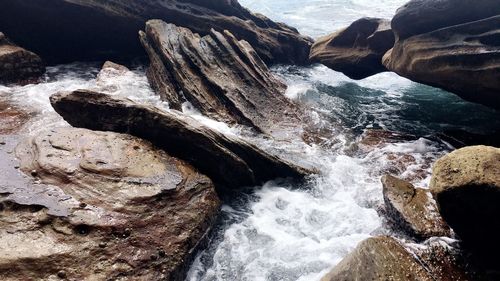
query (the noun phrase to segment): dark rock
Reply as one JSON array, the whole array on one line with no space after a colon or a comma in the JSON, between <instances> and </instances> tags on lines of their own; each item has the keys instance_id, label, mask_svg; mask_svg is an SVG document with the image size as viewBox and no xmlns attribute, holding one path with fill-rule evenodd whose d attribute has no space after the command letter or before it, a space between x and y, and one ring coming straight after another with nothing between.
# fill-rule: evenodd
<instances>
[{"instance_id":1,"label":"dark rock","mask_svg":"<svg viewBox=\"0 0 500 281\"><path fill-rule=\"evenodd\" d=\"M301 167L267 153L241 139L230 137L214 131L204 126L194 119L174 111L162 111L153 107L140 105L130 100L84 90L80 90L70 93L59 93L52 96L51 102L56 111L71 125L96 130L113 131L131 134L149 140L172 155L187 161L204 173L217 183L229 188L254 185L280 177L287 177L300 178L313 172L313 169Z\"/></svg>"},{"instance_id":2,"label":"dark rock","mask_svg":"<svg viewBox=\"0 0 500 281\"><path fill-rule=\"evenodd\" d=\"M437 210L437 207L429 191L421 188L415 188L412 184L389 175L382 176L383 192L386 207L390 220L394 222L402 229L411 235L418 239L424 240L436 236L450 236L451 232L449 228L443 220Z\"/></svg>"},{"instance_id":3,"label":"dark rock","mask_svg":"<svg viewBox=\"0 0 500 281\"><path fill-rule=\"evenodd\" d=\"M188 29L169 24L159 20L147 21L146 32L140 34L141 40L150 58L151 65L148 71L148 77L153 87L163 99L169 102L169 107L180 111L183 103L188 102L203 114L214 119L232 124L240 124L248 126L259 132L271 133L279 129L291 128L300 131L302 122L299 117L298 109L284 95L286 87L282 82L275 78L250 45L245 41L238 41L228 30L222 33L212 30L209 35L202 37L193 33Z\"/></svg>"},{"instance_id":4,"label":"dark rock","mask_svg":"<svg viewBox=\"0 0 500 281\"><path fill-rule=\"evenodd\" d=\"M283 24L274 22L264 16L251 13L234 0L214 0L210 1L192 0L174 0L170 1L148 0L115 1L93 0L47 0L42 3L37 0L5 0L0 2L0 28L9 34L22 45L35 51L50 62L68 62L76 60L112 60L128 59L143 55L136 33L142 29L146 21L152 19L162 19L174 24L186 27L197 33L204 35L209 34L212 28L220 32L228 30L238 38L248 41L266 63L294 63L303 64L307 63L310 46L312 40L299 34L296 30Z\"/></svg>"},{"instance_id":5,"label":"dark rock","mask_svg":"<svg viewBox=\"0 0 500 281\"><path fill-rule=\"evenodd\" d=\"M441 88L456 94L466 100L482 104L493 108L500 109L500 12L500 6L497 0L476 1L460 0L456 1L446 0L414 0L398 11L392 22L392 27L396 35L396 42L393 48L383 57L383 64L390 70L402 76L417 82Z\"/></svg>"},{"instance_id":6,"label":"dark rock","mask_svg":"<svg viewBox=\"0 0 500 281\"><path fill-rule=\"evenodd\" d=\"M4 34L0 32L0 83L25 83L37 80L45 71L45 67L39 56L34 53L20 47L16 45L6 38Z\"/></svg>"},{"instance_id":7,"label":"dark rock","mask_svg":"<svg viewBox=\"0 0 500 281\"><path fill-rule=\"evenodd\" d=\"M390 26L390 21L384 19L372 18L363 18L354 22L348 27L342 30L319 39L315 42L311 49L310 58L313 61L322 63L332 69L343 73L353 79L362 79L387 70L382 64L382 57L394 44L394 35Z\"/></svg>"},{"instance_id":8,"label":"dark rock","mask_svg":"<svg viewBox=\"0 0 500 281\"><path fill-rule=\"evenodd\" d=\"M500 270L496 257L500 249L500 243L496 240L500 229L500 149L486 146L474 146L460 149L453 152L438 160L434 166L430 188L438 204L439 210L444 219L462 240L465 247L484 259L482 263L495 267L496 270Z\"/></svg>"},{"instance_id":9,"label":"dark rock","mask_svg":"<svg viewBox=\"0 0 500 281\"><path fill-rule=\"evenodd\" d=\"M199 173L191 166L154 147L148 142L132 136L108 132L94 132L82 129L64 128L42 133L21 143L16 150L24 173L37 169L37 178L34 182L29 175L23 176L7 162L15 162L4 149L0 149L0 194L1 217L0 222L0 280L54 280L59 277L70 280L117 280L121 279L162 280L184 280L189 264L214 223L219 210L220 203L211 180ZM165 249L165 257L151 262L150 255L159 248ZM83 210L80 206L82 202L88 204Z\"/></svg>"}]
</instances>

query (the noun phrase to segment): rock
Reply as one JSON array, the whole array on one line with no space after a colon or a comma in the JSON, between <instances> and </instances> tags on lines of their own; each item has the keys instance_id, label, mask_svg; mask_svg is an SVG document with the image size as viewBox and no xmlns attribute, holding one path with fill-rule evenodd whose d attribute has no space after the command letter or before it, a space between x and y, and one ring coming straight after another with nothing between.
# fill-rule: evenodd
<instances>
[{"instance_id":1,"label":"rock","mask_svg":"<svg viewBox=\"0 0 500 281\"><path fill-rule=\"evenodd\" d=\"M300 178L314 172L314 169L289 163L288 161L269 154L243 140L221 134L206 127L191 117L179 113L175 111L163 111L153 107L140 105L130 100L85 90L81 90L70 93L59 93L51 96L51 102L56 111L68 122L75 127L82 127L94 130L113 131L131 134L146 139L174 156L187 161L218 184L231 188L243 186L250 186L280 177Z\"/></svg>"},{"instance_id":2,"label":"rock","mask_svg":"<svg viewBox=\"0 0 500 281\"><path fill-rule=\"evenodd\" d=\"M319 62L334 70L341 72L353 79L362 79L387 70L382 64L382 57L394 44L394 35L391 29L389 20L374 18L362 18L352 23L349 27L337 32L318 39L311 48L310 58L312 61Z\"/></svg>"},{"instance_id":3,"label":"rock","mask_svg":"<svg viewBox=\"0 0 500 281\"><path fill-rule=\"evenodd\" d=\"M415 188L411 183L388 175L382 177L384 201L390 220L394 222L402 229L411 235L418 239L424 240L436 236L451 236L450 230L437 211L437 207L429 191L421 188Z\"/></svg>"},{"instance_id":4,"label":"rock","mask_svg":"<svg viewBox=\"0 0 500 281\"><path fill-rule=\"evenodd\" d=\"M108 132L94 132L82 129L62 128L42 133L21 143L16 150L22 171L35 177L35 181L29 176L22 176L10 166L4 167L3 163L8 159L0 148L0 160L2 179L0 186L0 280L17 280L21 277L30 280L56 280L60 278L71 280L184 280L189 264L215 221L220 204L212 182L189 165L152 146L149 142L131 136Z\"/></svg>"},{"instance_id":5,"label":"rock","mask_svg":"<svg viewBox=\"0 0 500 281\"><path fill-rule=\"evenodd\" d=\"M4 34L0 32L0 83L24 83L37 80L45 71L45 67L39 56L34 53L20 47L8 40Z\"/></svg>"},{"instance_id":6,"label":"rock","mask_svg":"<svg viewBox=\"0 0 500 281\"><path fill-rule=\"evenodd\" d=\"M500 24L500 6L496 0L488 0L478 3L465 0L452 1L448 0L413 0L398 11L392 22L392 27L397 39L393 49L387 52L383 59L383 64L390 70L402 76L417 82L441 88L456 94L466 100L482 104L500 110L500 99L498 95L500 91Z\"/></svg>"},{"instance_id":7,"label":"rock","mask_svg":"<svg viewBox=\"0 0 500 281\"><path fill-rule=\"evenodd\" d=\"M120 90L120 86L116 83L116 79L132 79L126 74L130 74L130 70L125 66L111 62L112 61L106 61L103 65L101 71L97 74L96 87L101 91L114 93Z\"/></svg>"},{"instance_id":8,"label":"rock","mask_svg":"<svg viewBox=\"0 0 500 281\"><path fill-rule=\"evenodd\" d=\"M390 237L376 237L365 240L358 245L355 250L340 262L331 272L321 279L321 281L353 280L394 281L412 280L427 281L435 281L413 254L409 253L398 241Z\"/></svg>"},{"instance_id":9,"label":"rock","mask_svg":"<svg viewBox=\"0 0 500 281\"><path fill-rule=\"evenodd\" d=\"M209 35L202 37L193 33L188 29L169 24L159 20L147 21L146 31L140 34L141 40L150 58L151 65L148 71L148 77L153 87L169 105L171 109L181 110L183 104L188 102L203 114L214 119L232 124L240 124L248 126L259 132L271 133L277 129L292 128L299 136L302 122L299 117L298 109L284 95L286 87L282 82L275 78L250 45L245 41L238 41L228 30L222 33L212 30Z\"/></svg>"},{"instance_id":10,"label":"rock","mask_svg":"<svg viewBox=\"0 0 500 281\"><path fill-rule=\"evenodd\" d=\"M481 256L485 256L487 262L492 263L498 270L500 267L495 257L500 249L500 245L497 241L497 235L500 231L500 149L486 146L473 146L457 150L445 156L437 161L434 166L430 189L438 204L439 210L444 219L462 240L466 247Z\"/></svg>"},{"instance_id":11,"label":"rock","mask_svg":"<svg viewBox=\"0 0 500 281\"><path fill-rule=\"evenodd\" d=\"M297 30L280 23L276 23L261 15L254 14L244 8L235 0L215 0L211 1L191 0L173 0L169 1L151 0L112 1L92 0L54 0L41 4L35 0L5 0L0 3L0 27L22 45L34 50L50 62L68 62L82 60L130 59L144 54L137 39L137 32L142 29L146 21L152 19L162 19L171 23L189 28L194 32L204 35L209 34L212 28L220 32L228 30L238 38L248 41L266 63L287 63L306 64L312 40L299 34Z\"/></svg>"},{"instance_id":12,"label":"rock","mask_svg":"<svg viewBox=\"0 0 500 281\"><path fill-rule=\"evenodd\" d=\"M31 117L29 113L1 97L0 98L0 135L16 133Z\"/></svg>"}]
</instances>

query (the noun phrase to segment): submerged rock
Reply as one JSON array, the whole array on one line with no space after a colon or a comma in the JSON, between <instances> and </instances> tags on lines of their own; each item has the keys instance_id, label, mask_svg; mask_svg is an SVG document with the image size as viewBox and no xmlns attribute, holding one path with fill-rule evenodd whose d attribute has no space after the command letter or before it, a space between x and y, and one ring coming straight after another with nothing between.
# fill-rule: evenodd
<instances>
[{"instance_id":1,"label":"submerged rock","mask_svg":"<svg viewBox=\"0 0 500 281\"><path fill-rule=\"evenodd\" d=\"M397 39L393 48L383 57L383 63L388 69L414 81L441 88L456 94L466 100L482 104L493 108L500 109L500 6L497 0L474 1L462 0L457 1L445 0L414 0L399 9L392 22L392 27Z\"/></svg>"},{"instance_id":2,"label":"submerged rock","mask_svg":"<svg viewBox=\"0 0 500 281\"><path fill-rule=\"evenodd\" d=\"M189 263L212 226L218 213L220 204L212 182L189 165L152 146L149 142L131 136L108 132L94 132L82 129L62 128L42 133L21 143L15 151L20 160L20 169L30 176L24 177L13 170L0 184L0 280L18 280L22 277L31 280L112 280L128 279L153 280L183 280ZM1 163L13 157L3 153L0 147ZM1 171L2 175L15 168L7 167ZM26 179L34 176L35 181Z\"/></svg>"},{"instance_id":3,"label":"submerged rock","mask_svg":"<svg viewBox=\"0 0 500 281\"><path fill-rule=\"evenodd\" d=\"M437 211L437 207L429 191L421 188L415 188L412 184L389 175L382 176L383 192L385 205L391 220L411 235L419 239L427 239L436 236L451 236L450 230Z\"/></svg>"},{"instance_id":4,"label":"submerged rock","mask_svg":"<svg viewBox=\"0 0 500 281\"><path fill-rule=\"evenodd\" d=\"M299 34L297 30L284 24L274 22L264 16L252 13L243 7L235 0L213 0L209 1L191 0L173 0L169 1L151 0L110 1L96 0L51 0L42 4L35 0L5 0L0 2L0 27L19 43L35 51L50 62L68 62L78 60L96 60L130 58L143 54L136 33L142 29L146 21L152 19L162 19L174 24L186 27L197 33L207 35L214 29L220 32L228 30L238 38L248 41L266 63L292 63L303 64L307 63L310 46L312 40Z\"/></svg>"},{"instance_id":5,"label":"submerged rock","mask_svg":"<svg viewBox=\"0 0 500 281\"><path fill-rule=\"evenodd\" d=\"M310 58L312 61L319 62L334 70L341 72L353 79L362 79L387 70L382 63L382 57L394 44L394 35L391 29L389 20L374 18L362 18L352 23L349 27L337 32L318 39L311 48Z\"/></svg>"},{"instance_id":6,"label":"submerged rock","mask_svg":"<svg viewBox=\"0 0 500 281\"><path fill-rule=\"evenodd\" d=\"M24 83L37 80L45 71L45 67L40 57L34 53L20 47L8 40L4 34L0 31L0 83Z\"/></svg>"},{"instance_id":7,"label":"submerged rock","mask_svg":"<svg viewBox=\"0 0 500 281\"><path fill-rule=\"evenodd\" d=\"M300 135L301 126L298 110L294 104L286 98L284 94L286 86L273 75L254 50L246 41L238 41L228 30L222 33L212 30L209 35L203 37L192 32L188 29L169 24L159 20L147 21L145 32L140 33L141 40L150 58L151 64L147 74L151 84L164 100L168 101L170 108L181 110L183 104L187 102L203 114L214 119L232 124L240 124L248 126L258 131L271 134L275 131L290 128Z\"/></svg>"},{"instance_id":8,"label":"submerged rock","mask_svg":"<svg viewBox=\"0 0 500 281\"><path fill-rule=\"evenodd\" d=\"M286 177L301 178L315 171L311 168L289 163L288 161L269 154L241 139L224 135L206 127L194 119L175 111L162 111L154 107L140 105L128 99L110 96L105 94L82 90L69 93L59 93L51 96L51 102L56 111L71 125L96 130L113 131L131 134L149 140L172 155L186 160L217 183L229 188L233 188L258 184L280 177Z\"/></svg>"},{"instance_id":9,"label":"submerged rock","mask_svg":"<svg viewBox=\"0 0 500 281\"><path fill-rule=\"evenodd\" d=\"M16 105L7 100L0 96L0 131L0 135L6 135L16 133L32 116L26 111L20 108ZM0 92L0 95L4 94Z\"/></svg>"},{"instance_id":10,"label":"submerged rock","mask_svg":"<svg viewBox=\"0 0 500 281\"><path fill-rule=\"evenodd\" d=\"M440 212L445 220L461 239L466 247L483 257L489 265L500 269L496 257L500 249L497 236L500 231L500 149L486 146L474 146L460 149L453 152L438 160L434 166L430 188L438 204Z\"/></svg>"}]
</instances>

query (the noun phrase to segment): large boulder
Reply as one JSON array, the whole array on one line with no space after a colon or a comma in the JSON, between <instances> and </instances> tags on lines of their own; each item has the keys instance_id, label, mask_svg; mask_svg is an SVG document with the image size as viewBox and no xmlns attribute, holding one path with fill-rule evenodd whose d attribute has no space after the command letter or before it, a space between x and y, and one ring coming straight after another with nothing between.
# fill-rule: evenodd
<instances>
[{"instance_id":1,"label":"large boulder","mask_svg":"<svg viewBox=\"0 0 500 281\"><path fill-rule=\"evenodd\" d=\"M11 42L1 31L0 34L0 83L24 83L37 80L45 71L45 67L40 57L34 53L20 47Z\"/></svg>"},{"instance_id":2,"label":"large boulder","mask_svg":"<svg viewBox=\"0 0 500 281\"><path fill-rule=\"evenodd\" d=\"M389 20L374 18L362 18L352 23L349 27L337 32L318 39L311 48L310 59L315 62L319 62L334 70L341 72L353 79L362 79L387 70L382 63L382 57L394 44L394 35L391 29Z\"/></svg>"},{"instance_id":3,"label":"large boulder","mask_svg":"<svg viewBox=\"0 0 500 281\"><path fill-rule=\"evenodd\" d=\"M284 95L286 86L273 75L259 57L253 48L245 41L238 41L229 31L219 32L213 30L207 35L203 37L192 32L188 29L169 24L159 20L147 21L145 32L140 33L141 40L150 58L151 64L147 73L151 84L164 100L168 101L170 108L180 110L183 104L188 102L203 114L217 120L232 124L241 124L252 128L259 132L271 133L277 129L283 130L288 127L300 129L301 122L299 118L298 109Z\"/></svg>"},{"instance_id":4,"label":"large boulder","mask_svg":"<svg viewBox=\"0 0 500 281\"><path fill-rule=\"evenodd\" d=\"M84 90L80 90L69 93L59 93L51 96L51 102L56 111L68 122L75 127L82 127L94 130L112 131L131 134L146 139L171 154L190 163L217 183L225 187L230 188L255 185L280 177L302 178L306 175L313 173L313 169L297 164L292 164L288 161L267 153L242 139L226 135L210 129L192 118L175 111L163 111L154 107L141 105L128 99L110 96L105 94Z\"/></svg>"},{"instance_id":5,"label":"large boulder","mask_svg":"<svg viewBox=\"0 0 500 281\"><path fill-rule=\"evenodd\" d=\"M184 280L186 272L198 249L203 244L217 217L220 203L211 180L186 163L170 156L150 143L135 137L109 132L94 132L84 129L62 128L41 133L21 143L15 150L21 164L17 163L10 151L16 139L7 139L5 145L0 147L0 194L0 280L59 280Z\"/></svg>"},{"instance_id":6,"label":"large boulder","mask_svg":"<svg viewBox=\"0 0 500 281\"><path fill-rule=\"evenodd\" d=\"M299 34L297 30L280 23L276 23L261 15L254 14L245 9L235 0L213 0L209 1L193 0L173 0L169 1L153 0L108 1L100 0L49 0L41 2L37 0L5 0L0 2L0 29L10 34L12 38L22 45L35 51L50 62L65 62L77 60L87 60L126 59L144 54L136 35L148 19L162 19L174 24L186 27L197 33L207 35L213 29L220 31L228 30L238 38L248 41L266 63L294 63L303 64L307 63L310 46L312 40Z\"/></svg>"},{"instance_id":7,"label":"large boulder","mask_svg":"<svg viewBox=\"0 0 500 281\"><path fill-rule=\"evenodd\" d=\"M394 222L402 229L418 239L424 240L436 236L451 236L451 231L438 212L436 204L428 190L420 188L415 188L412 184L389 175L382 176L384 201L390 219Z\"/></svg>"},{"instance_id":8,"label":"large boulder","mask_svg":"<svg viewBox=\"0 0 500 281\"><path fill-rule=\"evenodd\" d=\"M392 21L392 27L397 39L393 48L383 57L383 63L388 69L414 81L441 88L456 94L466 100L486 105L493 108L500 109L500 6L497 0L476 1L462 0L453 1L449 0L413 0L399 10Z\"/></svg>"},{"instance_id":9,"label":"large boulder","mask_svg":"<svg viewBox=\"0 0 500 281\"><path fill-rule=\"evenodd\" d=\"M500 269L496 257L500 248L500 244L497 239L500 232L500 149L486 146L473 146L457 150L438 160L434 165L430 188L438 204L440 212L445 220L454 230L468 248L486 257L489 262Z\"/></svg>"}]
</instances>

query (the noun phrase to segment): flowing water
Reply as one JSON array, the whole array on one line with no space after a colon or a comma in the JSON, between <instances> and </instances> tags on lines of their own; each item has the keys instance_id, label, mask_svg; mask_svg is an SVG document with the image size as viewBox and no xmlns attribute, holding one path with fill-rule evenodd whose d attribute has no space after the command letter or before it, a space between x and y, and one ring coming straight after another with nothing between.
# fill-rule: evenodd
<instances>
[{"instance_id":1,"label":"flowing water","mask_svg":"<svg viewBox=\"0 0 500 281\"><path fill-rule=\"evenodd\" d=\"M320 145L310 145L300 142L280 143L280 147L268 140L252 139L264 148L279 153L294 153L305 161L314 162L321 168L321 174L300 185L275 181L226 197L219 223L206 250L198 255L188 275L188 280L318 280L362 240L377 234L390 232L377 211L383 202L380 176L389 171L424 187L428 184L432 162L453 148L436 136L440 132L459 129L473 133L490 133L500 128L500 114L482 106L466 102L449 93L412 82L391 73L384 73L357 82L322 66L303 67L289 66L276 66L272 70L289 84L287 96L308 107L319 126L331 127L335 133ZM405 0L381 0L377 1L355 0L241 0L242 4L275 20L285 22L298 28L300 32L315 37L328 34L363 16L383 17L390 18ZM98 64L72 64L49 68L43 83L18 87L0 86L0 97L8 99L11 104L36 116L23 129L24 133L31 134L50 128L67 125L51 108L48 97L55 92L97 87ZM110 85L119 85L113 93L168 109L168 105L160 101L149 87L142 66L122 77L108 80ZM382 140L382 144L360 144L360 140L370 131L377 132L395 131L403 136L395 140ZM214 128L228 134L241 135L240 130L206 118L186 105L185 112Z\"/></svg>"}]
</instances>

